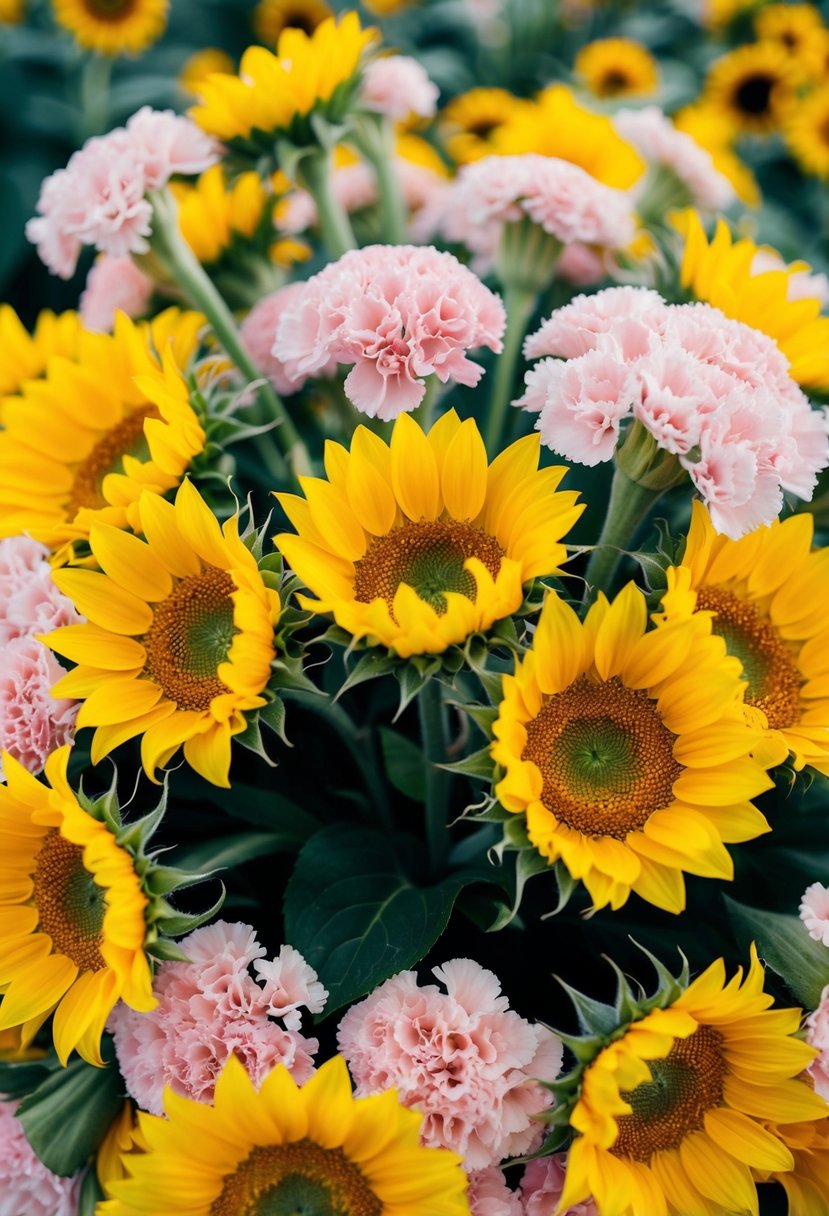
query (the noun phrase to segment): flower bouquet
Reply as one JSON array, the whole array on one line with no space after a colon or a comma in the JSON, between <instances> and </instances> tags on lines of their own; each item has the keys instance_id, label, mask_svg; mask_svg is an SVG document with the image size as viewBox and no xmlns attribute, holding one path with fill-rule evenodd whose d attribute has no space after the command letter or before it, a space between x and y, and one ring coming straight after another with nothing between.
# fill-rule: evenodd
<instances>
[{"instance_id":1,"label":"flower bouquet","mask_svg":"<svg viewBox=\"0 0 829 1216\"><path fill-rule=\"evenodd\" d=\"M829 172L824 74L829 36L817 8L718 1L701 14L595 11L587 1L379 1L333 13L323 0L265 0L233 22L220 49L198 44L170 79L179 7L160 0L57 0L50 6L0 6L10 65L59 64L73 149L39 178L24 234L42 264L0 309L0 1214L11 1216L823 1216L829 1213L829 900L825 782L829 774L829 425L829 292L812 232L827 209L810 187ZM761 243L789 202L780 169L803 185L778 250Z\"/></svg>"}]
</instances>

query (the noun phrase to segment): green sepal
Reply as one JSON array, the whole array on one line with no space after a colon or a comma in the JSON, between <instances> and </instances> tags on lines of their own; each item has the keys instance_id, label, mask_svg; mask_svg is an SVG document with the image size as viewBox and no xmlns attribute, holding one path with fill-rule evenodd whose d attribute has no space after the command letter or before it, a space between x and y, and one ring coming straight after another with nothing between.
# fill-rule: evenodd
<instances>
[{"instance_id":1,"label":"green sepal","mask_svg":"<svg viewBox=\"0 0 829 1216\"><path fill-rule=\"evenodd\" d=\"M448 772L467 776L475 780L481 780L491 784L493 779L494 765L490 752L489 745L466 756L461 760L436 766Z\"/></svg>"},{"instance_id":2,"label":"green sepal","mask_svg":"<svg viewBox=\"0 0 829 1216\"><path fill-rule=\"evenodd\" d=\"M247 716L245 730L233 737L235 742L258 756L270 767L277 767L277 762L268 753L265 747L261 732L260 721L261 711L252 713Z\"/></svg>"},{"instance_id":3,"label":"green sepal","mask_svg":"<svg viewBox=\"0 0 829 1216\"><path fill-rule=\"evenodd\" d=\"M100 1046L105 1067L99 1069L79 1058L73 1059L66 1068L52 1073L21 1103L16 1112L31 1146L48 1169L62 1177L71 1176L86 1164L97 1148L120 1110L123 1100L123 1083L114 1061L114 1051L111 1038L105 1035Z\"/></svg>"},{"instance_id":4,"label":"green sepal","mask_svg":"<svg viewBox=\"0 0 829 1216\"><path fill-rule=\"evenodd\" d=\"M215 876L218 870L214 869L206 871L190 871L171 866L157 865L153 863L148 870L144 883L144 887L147 893L152 896L166 896L176 891L202 883Z\"/></svg>"},{"instance_id":5,"label":"green sepal","mask_svg":"<svg viewBox=\"0 0 829 1216\"><path fill-rule=\"evenodd\" d=\"M178 937L189 933L207 923L217 915L223 905L226 895L225 885L221 883L221 893L214 905L203 912L191 914L178 912L171 905L164 903L164 911L160 910L154 921L154 926L167 937ZM160 939L156 938L152 945L147 947L149 951L153 952L152 946L157 948Z\"/></svg>"},{"instance_id":6,"label":"green sepal","mask_svg":"<svg viewBox=\"0 0 829 1216\"><path fill-rule=\"evenodd\" d=\"M158 938L145 947L146 953L158 961L163 962L169 961L186 963L191 961L186 954L177 943L167 938Z\"/></svg>"},{"instance_id":7,"label":"green sepal","mask_svg":"<svg viewBox=\"0 0 829 1216\"><path fill-rule=\"evenodd\" d=\"M272 700L259 709L259 721L279 737L283 744L289 747L293 746L287 737L285 730L286 710L283 700L278 696L274 695Z\"/></svg>"},{"instance_id":8,"label":"green sepal","mask_svg":"<svg viewBox=\"0 0 829 1216\"><path fill-rule=\"evenodd\" d=\"M618 1016L614 1007L583 994L568 984L560 976L554 976L556 980L568 995L575 1009L582 1032L592 1035L610 1035L618 1026Z\"/></svg>"},{"instance_id":9,"label":"green sepal","mask_svg":"<svg viewBox=\"0 0 829 1216\"><path fill-rule=\"evenodd\" d=\"M168 797L168 780L165 776L159 801L155 808L142 817L121 826L115 833L116 842L122 847L133 851L138 855L143 857L146 853L146 847L160 825L166 812Z\"/></svg>"},{"instance_id":10,"label":"green sepal","mask_svg":"<svg viewBox=\"0 0 829 1216\"><path fill-rule=\"evenodd\" d=\"M98 1209L97 1205L105 1199L104 1193L98 1181L94 1168L90 1168L84 1176L79 1197L78 1216L96 1216Z\"/></svg>"}]
</instances>

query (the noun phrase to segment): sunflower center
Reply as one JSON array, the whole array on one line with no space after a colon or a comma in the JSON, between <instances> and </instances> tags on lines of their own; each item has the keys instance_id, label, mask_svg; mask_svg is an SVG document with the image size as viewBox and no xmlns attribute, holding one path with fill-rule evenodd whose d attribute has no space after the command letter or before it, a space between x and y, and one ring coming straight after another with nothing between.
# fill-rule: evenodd
<instances>
[{"instance_id":1,"label":"sunflower center","mask_svg":"<svg viewBox=\"0 0 829 1216\"><path fill-rule=\"evenodd\" d=\"M492 117L482 116L468 121L467 128L468 133L484 140L488 138L502 123L502 119Z\"/></svg>"},{"instance_id":2,"label":"sunflower center","mask_svg":"<svg viewBox=\"0 0 829 1216\"><path fill-rule=\"evenodd\" d=\"M745 78L736 88L734 96L736 108L743 113L753 116L764 116L770 111L772 93L777 81L774 77L764 73L758 73Z\"/></svg>"},{"instance_id":3,"label":"sunflower center","mask_svg":"<svg viewBox=\"0 0 829 1216\"><path fill-rule=\"evenodd\" d=\"M603 96L614 96L629 89L631 83L628 76L619 68L614 68L606 71L603 76L600 85L600 94Z\"/></svg>"},{"instance_id":4,"label":"sunflower center","mask_svg":"<svg viewBox=\"0 0 829 1216\"><path fill-rule=\"evenodd\" d=\"M723 1039L719 1032L708 1026L702 1026L687 1038L676 1041L666 1059L647 1061L653 1079L620 1096L632 1106L632 1114L617 1117L618 1136L613 1146L613 1154L646 1163L655 1152L675 1149L687 1135L704 1128L704 1113L721 1105L726 1068L722 1049Z\"/></svg>"},{"instance_id":5,"label":"sunflower center","mask_svg":"<svg viewBox=\"0 0 829 1216\"><path fill-rule=\"evenodd\" d=\"M290 1144L254 1148L233 1174L225 1178L223 1189L209 1209L209 1216L382 1216L383 1205L357 1166L349 1160L341 1148L327 1149L307 1139Z\"/></svg>"},{"instance_id":6,"label":"sunflower center","mask_svg":"<svg viewBox=\"0 0 829 1216\"><path fill-rule=\"evenodd\" d=\"M521 757L536 764L543 776L542 801L561 823L588 836L610 836L621 840L644 825L652 813L671 805L673 784L683 769L672 756L675 737L664 725L646 691L626 688L618 677L596 684L582 676L562 692L551 696L527 727L527 743Z\"/></svg>"},{"instance_id":7,"label":"sunflower center","mask_svg":"<svg viewBox=\"0 0 829 1216\"><path fill-rule=\"evenodd\" d=\"M406 524L373 541L364 556L355 563L354 595L358 602L369 603L376 598L384 598L391 611L396 590L403 583L412 587L420 598L441 615L447 611L446 592L459 593L474 601L476 594L476 584L473 574L464 568L465 561L472 557L479 559L493 577L497 577L505 552L496 539L484 531L466 522L447 520Z\"/></svg>"},{"instance_id":8,"label":"sunflower center","mask_svg":"<svg viewBox=\"0 0 829 1216\"><path fill-rule=\"evenodd\" d=\"M136 0L84 0L84 4L91 16L99 20L117 22L130 14L136 6Z\"/></svg>"},{"instance_id":9,"label":"sunflower center","mask_svg":"<svg viewBox=\"0 0 829 1216\"><path fill-rule=\"evenodd\" d=\"M165 695L182 710L203 711L208 709L213 698L230 691L217 675L218 666L226 661L233 637L238 631L234 623L232 593L236 590L232 578L224 571L209 566L200 574L183 579L168 598L156 607L152 625L142 640L147 654L145 673L161 687Z\"/></svg>"},{"instance_id":10,"label":"sunflower center","mask_svg":"<svg viewBox=\"0 0 829 1216\"><path fill-rule=\"evenodd\" d=\"M148 454L144 433L145 419L161 417L156 407L149 404L133 411L103 435L77 469L69 495L68 510L72 517L82 508L98 509L106 505L102 490L104 478L110 473L121 471L124 456L129 455L139 458Z\"/></svg>"},{"instance_id":11,"label":"sunflower center","mask_svg":"<svg viewBox=\"0 0 829 1216\"><path fill-rule=\"evenodd\" d=\"M40 931L50 937L55 951L73 961L82 972L101 970L107 965L100 952L106 907L104 889L98 885L83 863L83 848L66 841L57 829L49 829L37 856L34 877L34 903L38 911Z\"/></svg>"},{"instance_id":12,"label":"sunflower center","mask_svg":"<svg viewBox=\"0 0 829 1216\"><path fill-rule=\"evenodd\" d=\"M737 657L743 665L743 674L748 683L745 702L763 711L771 729L784 729L793 725L799 717L801 677L791 652L778 635L770 622L761 618L753 606L729 592L705 586L699 593L697 603L699 608L713 611L717 614L713 623L713 631L724 639L729 653Z\"/></svg>"}]
</instances>

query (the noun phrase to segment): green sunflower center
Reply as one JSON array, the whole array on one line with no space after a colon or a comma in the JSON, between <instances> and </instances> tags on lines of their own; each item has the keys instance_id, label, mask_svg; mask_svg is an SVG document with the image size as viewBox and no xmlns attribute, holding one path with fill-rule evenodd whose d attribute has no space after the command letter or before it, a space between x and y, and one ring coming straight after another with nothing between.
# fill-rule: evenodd
<instances>
[{"instance_id":1,"label":"green sunflower center","mask_svg":"<svg viewBox=\"0 0 829 1216\"><path fill-rule=\"evenodd\" d=\"M704 1127L704 1113L721 1105L727 1068L722 1049L724 1043L721 1033L708 1026L701 1026L686 1039L676 1040L666 1059L647 1061L653 1079L620 1096L632 1106L632 1114L617 1117L618 1137L613 1146L613 1155L629 1157L646 1163L655 1152L677 1148L686 1136Z\"/></svg>"},{"instance_id":2,"label":"green sunflower center","mask_svg":"<svg viewBox=\"0 0 829 1216\"><path fill-rule=\"evenodd\" d=\"M72 519L81 508L99 509L107 504L102 492L104 478L111 473L121 471L124 456L146 459L149 453L144 434L144 424L147 419L161 417L156 407L148 404L133 411L103 435L76 470L67 505L67 513Z\"/></svg>"},{"instance_id":3,"label":"green sunflower center","mask_svg":"<svg viewBox=\"0 0 829 1216\"><path fill-rule=\"evenodd\" d=\"M664 725L646 691L626 688L618 677L596 684L583 676L562 692L548 698L537 715L527 726L527 743L521 757L536 764L543 777L542 801L561 823L588 836L610 836L622 840L632 831L639 830L653 812L671 805L673 784L683 769L673 758L674 735Z\"/></svg>"},{"instance_id":4,"label":"green sunflower center","mask_svg":"<svg viewBox=\"0 0 829 1216\"><path fill-rule=\"evenodd\" d=\"M50 936L55 951L72 960L82 972L101 970L107 965L100 952L105 911L105 890L97 884L83 863L83 848L66 841L57 829L49 829L37 856L34 876L34 903L39 915L39 931Z\"/></svg>"},{"instance_id":5,"label":"green sunflower center","mask_svg":"<svg viewBox=\"0 0 829 1216\"><path fill-rule=\"evenodd\" d=\"M164 693L179 709L201 711L208 709L213 698L229 691L217 675L218 666L226 661L233 637L238 631L234 623L234 608L231 596L235 589L231 576L224 571L210 567L200 574L180 580L170 596L155 608L153 622L143 641L147 655L145 673L161 687Z\"/></svg>"},{"instance_id":6,"label":"green sunflower center","mask_svg":"<svg viewBox=\"0 0 829 1216\"><path fill-rule=\"evenodd\" d=\"M712 628L725 642L729 653L739 659L743 667L743 674L748 683L745 702L763 711L771 729L786 729L797 721L800 710L800 689L803 681L791 651L768 620L761 617L752 605L727 591L705 586L698 594L698 608L716 612Z\"/></svg>"},{"instance_id":7,"label":"green sunflower center","mask_svg":"<svg viewBox=\"0 0 829 1216\"><path fill-rule=\"evenodd\" d=\"M761 117L767 115L771 108L772 93L777 82L776 78L768 74L762 73L756 73L746 78L737 86L734 96L734 104L741 113L754 117Z\"/></svg>"},{"instance_id":8,"label":"green sunflower center","mask_svg":"<svg viewBox=\"0 0 829 1216\"><path fill-rule=\"evenodd\" d=\"M473 557L479 559L493 577L497 577L505 553L496 538L464 521L441 520L406 524L373 541L362 559L355 563L354 595L358 602L369 603L376 598L383 598L392 611L395 593L402 583L411 586L420 598L441 615L447 611L446 592L455 592L475 601L476 585L473 575L463 567L467 559Z\"/></svg>"},{"instance_id":9,"label":"green sunflower center","mask_svg":"<svg viewBox=\"0 0 829 1216\"><path fill-rule=\"evenodd\" d=\"M210 1216L382 1216L383 1204L356 1165L350 1161L341 1148L327 1149L308 1140L302 1140L292 1144L255 1148L233 1173L225 1178L222 1191L210 1207Z\"/></svg>"}]
</instances>

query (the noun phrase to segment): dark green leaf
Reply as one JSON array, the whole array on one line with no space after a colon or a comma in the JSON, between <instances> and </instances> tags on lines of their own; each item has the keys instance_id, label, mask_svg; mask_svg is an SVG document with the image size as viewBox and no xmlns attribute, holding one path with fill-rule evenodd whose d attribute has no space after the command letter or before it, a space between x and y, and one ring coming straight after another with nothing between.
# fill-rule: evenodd
<instances>
[{"instance_id":1,"label":"dark green leaf","mask_svg":"<svg viewBox=\"0 0 829 1216\"><path fill-rule=\"evenodd\" d=\"M215 870L221 868L231 868L257 857L279 852L293 850L304 838L286 827L285 830L259 833L242 833L216 838L179 850L176 859L183 861L187 869L198 870Z\"/></svg>"},{"instance_id":2,"label":"dark green leaf","mask_svg":"<svg viewBox=\"0 0 829 1216\"><path fill-rule=\"evenodd\" d=\"M798 917L745 906L725 897L726 906L737 936L747 942L755 940L760 955L774 971L780 975L796 998L807 1008L814 1009L820 1002L823 989L829 982L829 949L812 939Z\"/></svg>"},{"instance_id":3,"label":"dark green leaf","mask_svg":"<svg viewBox=\"0 0 829 1216\"><path fill-rule=\"evenodd\" d=\"M381 727L379 731L386 772L390 782L399 792L416 801L423 802L426 796L426 779L425 774L426 762L422 749L404 736L389 728Z\"/></svg>"}]
</instances>

